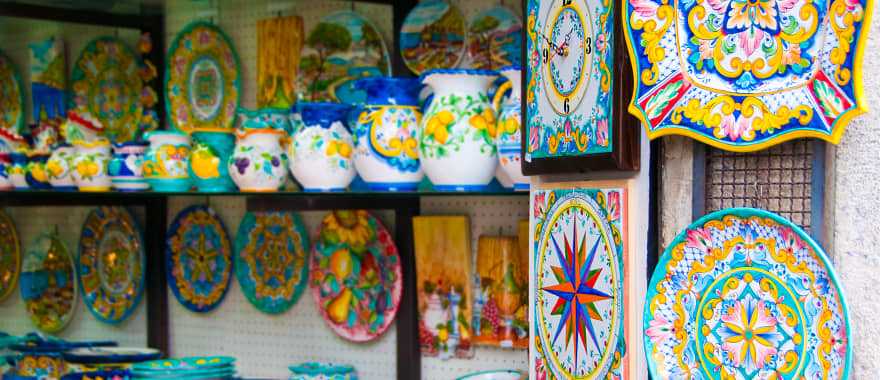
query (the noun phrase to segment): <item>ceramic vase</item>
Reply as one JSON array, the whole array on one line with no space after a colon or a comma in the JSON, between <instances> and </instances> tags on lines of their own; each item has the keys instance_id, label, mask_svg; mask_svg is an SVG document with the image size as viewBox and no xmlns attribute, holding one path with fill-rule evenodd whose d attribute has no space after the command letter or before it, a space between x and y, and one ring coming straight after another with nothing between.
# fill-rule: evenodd
<instances>
[{"instance_id":1,"label":"ceramic vase","mask_svg":"<svg viewBox=\"0 0 880 380\"><path fill-rule=\"evenodd\" d=\"M496 117L487 93L497 75L496 71L464 69L439 69L429 71L422 76L422 82L433 89L433 97L423 117L419 148L420 159L425 173L438 191L476 191L485 190L493 178L498 161L495 143L496 133Z\"/></svg>"},{"instance_id":2,"label":"ceramic vase","mask_svg":"<svg viewBox=\"0 0 880 380\"><path fill-rule=\"evenodd\" d=\"M74 141L74 145L76 152L73 162L73 177L79 191L89 192L110 191L112 183L108 172L109 162L111 158L111 148L109 140L101 138L93 141L88 141L80 140Z\"/></svg>"},{"instance_id":3,"label":"ceramic vase","mask_svg":"<svg viewBox=\"0 0 880 380\"><path fill-rule=\"evenodd\" d=\"M119 191L143 191L149 189L149 185L143 174L143 164L145 153L149 145L146 141L130 141L132 142L115 143L113 146L113 156L109 166L109 173L113 188Z\"/></svg>"},{"instance_id":4,"label":"ceramic vase","mask_svg":"<svg viewBox=\"0 0 880 380\"><path fill-rule=\"evenodd\" d=\"M496 145L498 153L500 167L513 183L513 188L518 191L529 191L529 178L522 174L521 160L522 146L521 130L520 126L521 120L521 68L517 66L507 66L498 72L507 80L497 92L493 103L498 114L497 133ZM506 88L510 88L510 94L505 100L504 95Z\"/></svg>"},{"instance_id":5,"label":"ceramic vase","mask_svg":"<svg viewBox=\"0 0 880 380\"><path fill-rule=\"evenodd\" d=\"M301 116L303 127L292 138L289 148L290 168L293 175L306 191L344 191L354 178L356 173L352 158L353 150L353 140L350 132L344 123L348 117L350 106L338 103L298 103L294 106L297 113Z\"/></svg>"},{"instance_id":6,"label":"ceramic vase","mask_svg":"<svg viewBox=\"0 0 880 380\"><path fill-rule=\"evenodd\" d=\"M13 186L17 190L25 190L29 189L26 177L28 158L26 153L19 151L9 153L11 163L8 172L9 179Z\"/></svg>"},{"instance_id":7,"label":"ceramic vase","mask_svg":"<svg viewBox=\"0 0 880 380\"><path fill-rule=\"evenodd\" d=\"M355 87L367 93L367 104L359 111L354 128L354 138L355 142L354 163L357 172L372 190L400 191L415 190L424 176L418 154L419 125L421 121L421 114L418 107L418 96L421 86L417 80L408 78L369 77L360 79L355 83Z\"/></svg>"},{"instance_id":8,"label":"ceramic vase","mask_svg":"<svg viewBox=\"0 0 880 380\"><path fill-rule=\"evenodd\" d=\"M281 145L281 138L286 134L282 129L266 128L247 128L238 130L236 134L237 139L234 150L228 161L228 170L232 179L242 192L273 192L279 190L284 184L287 178L287 155Z\"/></svg>"},{"instance_id":9,"label":"ceramic vase","mask_svg":"<svg viewBox=\"0 0 880 380\"><path fill-rule=\"evenodd\" d=\"M63 191L73 191L77 190L76 182L73 176L73 163L76 153L75 149L71 144L58 144L53 150L46 165L50 184L54 190Z\"/></svg>"},{"instance_id":10,"label":"ceramic vase","mask_svg":"<svg viewBox=\"0 0 880 380\"><path fill-rule=\"evenodd\" d=\"M190 190L192 184L189 174L190 136L182 132L165 130L157 130L146 133L145 137L149 143L143 162L143 171L144 177L154 191L165 192L185 192Z\"/></svg>"},{"instance_id":11,"label":"ceramic vase","mask_svg":"<svg viewBox=\"0 0 880 380\"><path fill-rule=\"evenodd\" d=\"M36 152L32 151L27 154L28 163L26 169L26 181L30 189L38 189L42 190L51 189L52 186L49 181L49 177L47 168L47 164L50 154L47 152Z\"/></svg>"},{"instance_id":12,"label":"ceramic vase","mask_svg":"<svg viewBox=\"0 0 880 380\"><path fill-rule=\"evenodd\" d=\"M235 146L235 136L232 131L224 130L209 131L205 129L192 132L192 149L189 162L189 174L197 190L201 192L227 192L236 190L236 185L230 176L228 168L228 163Z\"/></svg>"},{"instance_id":13,"label":"ceramic vase","mask_svg":"<svg viewBox=\"0 0 880 380\"><path fill-rule=\"evenodd\" d=\"M0 191L4 191L13 189L13 185L11 180L9 176L11 170L12 164L12 160L9 152L0 152Z\"/></svg>"},{"instance_id":14,"label":"ceramic vase","mask_svg":"<svg viewBox=\"0 0 880 380\"><path fill-rule=\"evenodd\" d=\"M289 367L291 373L290 380L357 380L357 374L353 366L347 365L324 364L320 363L311 362Z\"/></svg>"}]
</instances>

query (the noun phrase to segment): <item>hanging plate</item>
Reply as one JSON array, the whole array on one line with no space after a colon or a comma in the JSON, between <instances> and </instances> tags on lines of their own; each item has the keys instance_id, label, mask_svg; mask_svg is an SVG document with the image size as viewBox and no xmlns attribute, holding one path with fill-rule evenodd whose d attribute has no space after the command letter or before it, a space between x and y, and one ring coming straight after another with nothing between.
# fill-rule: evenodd
<instances>
[{"instance_id":1,"label":"hanging plate","mask_svg":"<svg viewBox=\"0 0 880 380\"><path fill-rule=\"evenodd\" d=\"M166 105L173 128L185 132L200 129L233 129L241 91L241 76L239 58L228 37L218 27L208 23L197 21L186 26L175 38L168 54L165 81Z\"/></svg>"},{"instance_id":2,"label":"hanging plate","mask_svg":"<svg viewBox=\"0 0 880 380\"><path fill-rule=\"evenodd\" d=\"M471 18L469 22L467 37L467 54L461 66L465 68L497 70L507 66L521 66L522 58L522 21L519 16L507 7L499 5L488 9Z\"/></svg>"},{"instance_id":3,"label":"hanging plate","mask_svg":"<svg viewBox=\"0 0 880 380\"><path fill-rule=\"evenodd\" d=\"M0 128L20 134L24 132L25 121L24 108L25 110L24 93L19 74L15 66L9 57L0 50Z\"/></svg>"},{"instance_id":4,"label":"hanging plate","mask_svg":"<svg viewBox=\"0 0 880 380\"><path fill-rule=\"evenodd\" d=\"M89 213L83 226L80 238L77 265L79 283L84 303L95 317L105 323L117 324L125 320L136 308L143 294L146 262L141 232L130 213L121 207L100 207Z\"/></svg>"},{"instance_id":5,"label":"hanging plate","mask_svg":"<svg viewBox=\"0 0 880 380\"><path fill-rule=\"evenodd\" d=\"M402 26L399 37L402 56L407 67L417 75L432 69L457 67L465 54L465 43L467 32L464 17L459 9L446 0L423 0L417 4L407 16Z\"/></svg>"},{"instance_id":6,"label":"hanging plate","mask_svg":"<svg viewBox=\"0 0 880 380\"><path fill-rule=\"evenodd\" d=\"M402 274L400 258L391 236L377 219L364 210L350 211L339 211L330 212L323 220L318 240L315 245L311 262L311 277L310 286L320 313L332 330L341 337L358 342L373 340L385 332L395 318L399 306L402 290Z\"/></svg>"},{"instance_id":7,"label":"hanging plate","mask_svg":"<svg viewBox=\"0 0 880 380\"><path fill-rule=\"evenodd\" d=\"M20 291L27 312L34 326L44 332L52 334L59 332L65 327L70 320L76 308L75 270L74 261L65 245L56 234L43 233L32 242L26 251L23 260L20 282Z\"/></svg>"},{"instance_id":8,"label":"hanging plate","mask_svg":"<svg viewBox=\"0 0 880 380\"><path fill-rule=\"evenodd\" d=\"M232 245L225 226L213 209L202 205L194 205L180 212L175 218L169 231L166 243L166 273L169 285L178 301L189 310L196 312L208 312L217 307L226 295L232 275Z\"/></svg>"},{"instance_id":9,"label":"hanging plate","mask_svg":"<svg viewBox=\"0 0 880 380\"><path fill-rule=\"evenodd\" d=\"M286 311L298 300L306 284L308 273L307 269L309 250L308 235L298 214L287 212L247 212L241 221L235 243L235 273L242 290L246 297L257 309L266 313L277 314Z\"/></svg>"},{"instance_id":10,"label":"hanging plate","mask_svg":"<svg viewBox=\"0 0 880 380\"><path fill-rule=\"evenodd\" d=\"M872 13L871 1L865 0L831 0L827 1L789 0L752 2L741 0L686 0L671 2L664 0L623 0L625 35L630 54L635 84L630 112L643 120L650 138L673 134L688 136L721 149L742 152L759 150L791 139L813 137L837 144L850 120L865 111L861 77L861 61L867 30L864 26Z\"/></svg>"},{"instance_id":11,"label":"hanging plate","mask_svg":"<svg viewBox=\"0 0 880 380\"><path fill-rule=\"evenodd\" d=\"M847 308L833 269L821 247L799 227L777 215L763 210L736 208L714 212L693 223L670 244L660 259L650 283L643 316L644 342L652 377L656 379L692 378L715 379L799 379L804 378L847 379L851 363L850 330Z\"/></svg>"},{"instance_id":12,"label":"hanging plate","mask_svg":"<svg viewBox=\"0 0 880 380\"><path fill-rule=\"evenodd\" d=\"M5 300L12 292L15 288L19 277L21 265L21 250L18 235L14 223L5 212L0 211L0 301Z\"/></svg>"}]
</instances>

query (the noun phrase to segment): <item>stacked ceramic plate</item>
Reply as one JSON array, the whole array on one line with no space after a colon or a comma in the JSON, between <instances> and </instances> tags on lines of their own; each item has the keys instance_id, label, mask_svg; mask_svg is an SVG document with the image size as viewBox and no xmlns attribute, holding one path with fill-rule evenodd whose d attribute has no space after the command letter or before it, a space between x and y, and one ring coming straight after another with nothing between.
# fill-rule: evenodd
<instances>
[{"instance_id":1,"label":"stacked ceramic plate","mask_svg":"<svg viewBox=\"0 0 880 380\"><path fill-rule=\"evenodd\" d=\"M167 379L190 380L215 380L232 379L236 373L235 364L235 358L219 356L212 356L210 357L190 357L178 359L171 359L157 360L140 363L133 365L131 371L133 379Z\"/></svg>"},{"instance_id":2,"label":"stacked ceramic plate","mask_svg":"<svg viewBox=\"0 0 880 380\"><path fill-rule=\"evenodd\" d=\"M71 372L85 373L93 371L101 371L128 370L133 364L158 359L162 356L158 350L147 348L107 347L85 347L64 352L63 356L68 365Z\"/></svg>"}]
</instances>

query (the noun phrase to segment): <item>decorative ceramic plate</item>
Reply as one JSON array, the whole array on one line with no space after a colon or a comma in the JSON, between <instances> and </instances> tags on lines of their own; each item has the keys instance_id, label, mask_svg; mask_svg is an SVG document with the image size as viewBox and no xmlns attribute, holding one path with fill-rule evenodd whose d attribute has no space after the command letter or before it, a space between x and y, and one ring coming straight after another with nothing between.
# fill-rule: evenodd
<instances>
[{"instance_id":1,"label":"decorative ceramic plate","mask_svg":"<svg viewBox=\"0 0 880 380\"><path fill-rule=\"evenodd\" d=\"M179 359L163 359L133 364L131 371L138 378L162 378L166 379L175 378L197 378L201 379L210 378L225 378L234 374L234 366L236 359L232 357L216 356L209 357L190 357Z\"/></svg>"},{"instance_id":2,"label":"decorative ceramic plate","mask_svg":"<svg viewBox=\"0 0 880 380\"><path fill-rule=\"evenodd\" d=\"M466 26L464 17L461 11L447 0L422 0L413 8L404 21L399 35L402 56L407 67L417 75L432 69L457 67L465 54Z\"/></svg>"},{"instance_id":3,"label":"decorative ceramic plate","mask_svg":"<svg viewBox=\"0 0 880 380\"><path fill-rule=\"evenodd\" d=\"M146 261L141 231L130 213L122 207L101 207L90 212L86 219L81 232L77 265L79 283L84 302L95 317L103 322L115 324L124 321L134 310L140 301L144 287Z\"/></svg>"},{"instance_id":4,"label":"decorative ceramic plate","mask_svg":"<svg viewBox=\"0 0 880 380\"><path fill-rule=\"evenodd\" d=\"M479 13L470 19L467 36L467 54L461 66L467 68L497 70L504 67L513 65L520 66L522 61L522 19L508 7L498 5Z\"/></svg>"},{"instance_id":5,"label":"decorative ceramic plate","mask_svg":"<svg viewBox=\"0 0 880 380\"><path fill-rule=\"evenodd\" d=\"M620 230L621 190L578 189L536 190L532 195L533 256L530 261L531 291L530 319L533 324L530 333L534 340L531 352L534 357L536 376L560 379L599 379L619 369L624 343L623 328L624 319L623 300L623 254Z\"/></svg>"},{"instance_id":6,"label":"decorative ceramic plate","mask_svg":"<svg viewBox=\"0 0 880 380\"><path fill-rule=\"evenodd\" d=\"M75 310L77 294L75 287L75 268L73 259L64 243L59 239L57 232L51 234L45 233L37 237L26 250L23 260L20 282L20 291L28 314L35 327L44 332L52 334L61 331L70 320Z\"/></svg>"},{"instance_id":7,"label":"decorative ceramic plate","mask_svg":"<svg viewBox=\"0 0 880 380\"><path fill-rule=\"evenodd\" d=\"M6 213L0 211L0 301L6 299L14 290L19 277L21 265L21 249L17 231L13 222Z\"/></svg>"},{"instance_id":8,"label":"decorative ceramic plate","mask_svg":"<svg viewBox=\"0 0 880 380\"><path fill-rule=\"evenodd\" d=\"M14 64L9 57L0 50L0 128L17 133L22 133L25 125L25 111L24 92L19 74Z\"/></svg>"},{"instance_id":9,"label":"decorative ceramic plate","mask_svg":"<svg viewBox=\"0 0 880 380\"><path fill-rule=\"evenodd\" d=\"M322 18L309 33L301 56L299 76L301 97L313 101L335 101L351 104L363 104L366 100L366 93L354 87L355 79L366 76L386 76L391 74L390 57L386 46L381 34L375 26L357 13L349 11L343 11L330 14Z\"/></svg>"},{"instance_id":10,"label":"decorative ceramic plate","mask_svg":"<svg viewBox=\"0 0 880 380\"><path fill-rule=\"evenodd\" d=\"M166 271L169 285L178 301L189 310L196 312L209 312L219 305L228 290L233 268L232 245L225 226L213 209L202 205L194 205L180 212L175 218L169 230L166 246Z\"/></svg>"},{"instance_id":11,"label":"decorative ceramic plate","mask_svg":"<svg viewBox=\"0 0 880 380\"><path fill-rule=\"evenodd\" d=\"M686 0L671 2L656 0L624 0L626 34L636 85L630 111L643 120L650 138L673 134L685 135L722 149L733 151L756 151L794 138L813 137L837 143L850 119L865 111L861 79L861 59L867 30L862 25L872 12L869 0L834 0L826 1L788 0L751 2L743 0Z\"/></svg>"},{"instance_id":12,"label":"decorative ceramic plate","mask_svg":"<svg viewBox=\"0 0 880 380\"><path fill-rule=\"evenodd\" d=\"M168 64L165 79L166 105L172 125L178 130L186 132L199 129L232 129L240 99L241 87L241 76L239 58L228 37L216 26L205 22L197 21L186 26L173 40L167 60Z\"/></svg>"},{"instance_id":13,"label":"decorative ceramic plate","mask_svg":"<svg viewBox=\"0 0 880 380\"><path fill-rule=\"evenodd\" d=\"M310 286L321 315L335 333L349 340L359 342L372 340L384 333L395 318L399 306L402 290L402 274L400 258L391 236L377 219L364 210L350 211L339 210L329 213L322 222L318 240L315 244L310 266L311 274Z\"/></svg>"},{"instance_id":14,"label":"decorative ceramic plate","mask_svg":"<svg viewBox=\"0 0 880 380\"><path fill-rule=\"evenodd\" d=\"M157 359L161 356L161 352L155 349L147 348L115 347L86 347L63 352L64 360L71 363L86 364L102 364L125 363L134 363Z\"/></svg>"},{"instance_id":15,"label":"decorative ceramic plate","mask_svg":"<svg viewBox=\"0 0 880 380\"><path fill-rule=\"evenodd\" d=\"M648 288L643 323L645 333L644 342L652 377L656 379L691 378L716 379L847 379L851 363L850 330L847 308L833 269L822 248L799 227L777 215L763 210L736 208L714 212L694 222L670 244L660 259Z\"/></svg>"},{"instance_id":16,"label":"decorative ceramic plate","mask_svg":"<svg viewBox=\"0 0 880 380\"><path fill-rule=\"evenodd\" d=\"M284 312L298 300L307 282L309 249L308 235L298 214L287 212L247 212L241 221L235 243L235 273L243 292L249 301L259 310L272 314Z\"/></svg>"},{"instance_id":17,"label":"decorative ceramic plate","mask_svg":"<svg viewBox=\"0 0 880 380\"><path fill-rule=\"evenodd\" d=\"M104 128L104 135L113 142L127 142L135 139L143 112L141 96L145 87L140 74L140 60L126 44L117 38L109 37L99 37L86 45L73 67L71 87L74 106L80 110L85 110L99 120Z\"/></svg>"}]
</instances>

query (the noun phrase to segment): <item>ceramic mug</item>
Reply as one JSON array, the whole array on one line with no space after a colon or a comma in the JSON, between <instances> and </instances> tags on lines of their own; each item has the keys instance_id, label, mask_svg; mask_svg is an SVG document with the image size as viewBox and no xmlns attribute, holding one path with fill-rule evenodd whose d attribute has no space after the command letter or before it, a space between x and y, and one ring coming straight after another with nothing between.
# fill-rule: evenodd
<instances>
[{"instance_id":1,"label":"ceramic mug","mask_svg":"<svg viewBox=\"0 0 880 380\"><path fill-rule=\"evenodd\" d=\"M144 141L132 141L130 142L117 143L113 145L113 156L109 165L109 173L113 188L120 191L141 191L149 189L149 185L143 175L143 171L142 167L146 150L150 144Z\"/></svg>"},{"instance_id":2,"label":"ceramic mug","mask_svg":"<svg viewBox=\"0 0 880 380\"><path fill-rule=\"evenodd\" d=\"M65 191L73 191L77 190L76 182L73 176L73 161L76 155L76 150L71 144L58 144L53 150L46 165L50 183L54 190Z\"/></svg>"},{"instance_id":3,"label":"ceramic mug","mask_svg":"<svg viewBox=\"0 0 880 380\"><path fill-rule=\"evenodd\" d=\"M235 137L232 131L226 130L197 130L192 133L193 143L189 163L189 174L199 192L227 192L236 190L236 185L230 176L227 163L232 155L235 145Z\"/></svg>"},{"instance_id":4,"label":"ceramic mug","mask_svg":"<svg viewBox=\"0 0 880 380\"><path fill-rule=\"evenodd\" d=\"M111 149L109 140L102 138L91 141L78 140L74 142L76 153L73 163L73 177L76 184L80 191L92 192L93 191L110 191L112 183L108 172L109 162L111 158Z\"/></svg>"},{"instance_id":5,"label":"ceramic mug","mask_svg":"<svg viewBox=\"0 0 880 380\"><path fill-rule=\"evenodd\" d=\"M167 192L185 192L190 190L192 184L189 174L190 136L182 132L165 130L156 130L145 133L145 138L149 141L150 145L146 152L143 164L144 177L154 191Z\"/></svg>"},{"instance_id":6,"label":"ceramic mug","mask_svg":"<svg viewBox=\"0 0 880 380\"><path fill-rule=\"evenodd\" d=\"M46 152L36 152L32 151L27 154L28 163L27 164L25 176L29 188L34 189L51 189L52 187L49 181L49 174L47 168L47 164L50 154Z\"/></svg>"}]
</instances>

